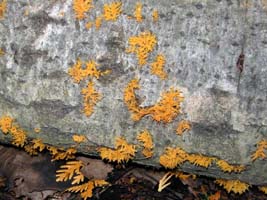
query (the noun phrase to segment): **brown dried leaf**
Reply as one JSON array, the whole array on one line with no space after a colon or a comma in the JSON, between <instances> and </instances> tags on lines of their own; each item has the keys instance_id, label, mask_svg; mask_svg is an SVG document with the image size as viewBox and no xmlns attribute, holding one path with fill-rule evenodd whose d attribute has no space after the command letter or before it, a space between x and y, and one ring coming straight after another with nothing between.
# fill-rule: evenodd
<instances>
[{"instance_id":1,"label":"brown dried leaf","mask_svg":"<svg viewBox=\"0 0 267 200\"><path fill-rule=\"evenodd\" d=\"M108 174L109 173L114 169L112 166L112 165L105 163L101 160L94 159L82 157L77 157L77 161L78 160L82 161L84 165L81 169L82 174L89 179L93 178L96 179L106 179Z\"/></svg>"},{"instance_id":2,"label":"brown dried leaf","mask_svg":"<svg viewBox=\"0 0 267 200\"><path fill-rule=\"evenodd\" d=\"M59 191L65 189L65 184L57 183L54 178L57 167L57 163L51 163L49 154L40 154L37 156L33 157L29 155L25 152L11 147L6 147L0 146L0 174L7 178L6 183L9 187L11 193L12 191L17 198L21 198L37 200L41 200L42 198L38 198L40 194L34 193L34 191L44 191L53 189L53 191ZM43 198L46 199L46 196L43 192ZM0 197L1 200L1 194Z\"/></svg>"}]
</instances>

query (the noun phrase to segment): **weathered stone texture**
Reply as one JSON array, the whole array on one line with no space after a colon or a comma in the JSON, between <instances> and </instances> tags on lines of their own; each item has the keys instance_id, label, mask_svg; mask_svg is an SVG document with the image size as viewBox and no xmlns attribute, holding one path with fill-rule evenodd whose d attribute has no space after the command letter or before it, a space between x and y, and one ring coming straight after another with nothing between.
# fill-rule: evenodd
<instances>
[{"instance_id":1,"label":"weathered stone texture","mask_svg":"<svg viewBox=\"0 0 267 200\"><path fill-rule=\"evenodd\" d=\"M267 138L267 56L267 11L263 0L251 0L246 13L244 1L216 0L167 0L163 1L153 0L143 0L143 8L144 22L139 24L134 20L127 19L127 15L132 15L136 1L123 1L123 13L117 22L104 22L99 31L85 28L85 21L77 21L72 10L72 1L33 0L35 1L9 1L6 16L0 23L0 46L6 53L0 60L0 115L7 114L17 119L18 123L34 137L33 130L37 126L43 130L39 135L46 143L65 146L73 144L71 135L75 133L86 134L89 139L101 145L113 146L114 136L125 136L129 142L135 142L136 133L147 128L154 136L156 158L140 162L158 166L158 156L163 153L166 146L179 146L190 152L200 153L221 158L233 163L248 165L248 170L240 174L225 174L214 166L206 170L187 164L183 167L186 171L218 177L237 178L255 184L267 184L267 161L258 161L251 163L250 156L255 150L255 144L262 138ZM123 91L128 82L135 77L140 78L141 89L137 91L143 106L153 105L158 101L162 92L173 86L183 91L185 99L182 105L183 114L177 117L172 123L164 124L154 122L150 117L146 117L137 122L131 120L129 111L123 101ZM99 64L101 70L112 69L112 73L94 81L97 89L103 94L103 99L98 103L92 116L88 118L81 113L82 101L80 90L87 83L75 84L67 73L70 66L74 64L78 56L83 60L95 59ZM125 53L128 38L144 30L150 30L157 36L158 42L156 49L149 57L150 63L157 53L163 53L167 60L166 69L168 73L168 79L163 81L149 73L149 66L139 68L135 55ZM192 130L180 137L175 134L176 123L183 118L192 121ZM239 91L237 90L239 73L236 67L236 63L242 49L244 35L245 66L241 77ZM92 20L102 12L102 6L107 0L95 2L95 7L88 15L87 21ZM154 8L159 10L159 23L152 23L151 13ZM84 147L80 149L85 153L93 153ZM5 141L5 137L0 133L0 140ZM27 16L24 11L30 11Z\"/></svg>"}]
</instances>

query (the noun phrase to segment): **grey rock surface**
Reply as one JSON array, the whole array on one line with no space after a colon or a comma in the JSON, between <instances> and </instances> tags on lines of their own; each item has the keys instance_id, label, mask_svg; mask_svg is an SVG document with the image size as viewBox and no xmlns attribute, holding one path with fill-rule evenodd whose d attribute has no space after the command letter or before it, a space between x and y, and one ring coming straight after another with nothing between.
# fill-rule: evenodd
<instances>
[{"instance_id":1,"label":"grey rock surface","mask_svg":"<svg viewBox=\"0 0 267 200\"><path fill-rule=\"evenodd\" d=\"M152 159L135 161L147 165L159 166L158 158L167 146L178 146L191 153L199 153L224 159L233 164L244 164L248 169L240 174L225 174L214 165L206 169L185 163L181 168L185 171L220 178L238 178L243 181L256 185L267 184L267 162L263 160L251 161L251 155L256 149L255 144L263 138L267 138L267 56L267 5L264 0L251 0L246 8L244 1L216 0L167 0L163 1L151 0L142 0L144 22L140 23L126 17L133 14L135 1L123 0L123 13L116 22L104 22L99 30L85 28L86 22L94 19L101 14L103 4L111 1L104 0L95 2L94 9L88 13L86 20L76 21L72 8L72 0L47 0L9 1L5 18L0 21L0 47L7 53L0 57L0 115L11 115L27 131L30 137L42 138L45 143L67 147L73 145L72 135L76 133L85 135L92 141L98 144L113 147L115 136L124 136L129 142L136 143L136 134L146 128L152 133L155 145L155 155ZM181 90L185 98L182 107L183 114L178 116L173 122L166 124L154 122L148 115L137 122L133 121L123 99L123 91L128 82L135 77L139 78L141 87L136 93L142 100L142 106L154 105L160 98L160 94L173 86ZM96 87L103 97L96 105L94 113L88 118L82 113L82 98L80 91L87 83L75 84L68 74L68 70L76 61L78 57L84 60L97 60L100 70L111 69L111 73L94 81ZM139 67L135 54L125 54L128 38L150 29L157 37L157 47L149 56L149 63L159 53L165 54L167 62L165 68L169 77L164 81L149 73L149 66ZM182 119L190 120L193 129L179 137L175 133L177 123ZM245 63L238 90L239 72L235 65L244 45ZM156 24L152 22L151 14L154 8L159 10L159 20ZM85 146L81 146L80 151L86 154L96 154ZM9 142L8 137L0 133L0 141ZM41 133L37 135L33 131L35 127L41 127Z\"/></svg>"}]
</instances>

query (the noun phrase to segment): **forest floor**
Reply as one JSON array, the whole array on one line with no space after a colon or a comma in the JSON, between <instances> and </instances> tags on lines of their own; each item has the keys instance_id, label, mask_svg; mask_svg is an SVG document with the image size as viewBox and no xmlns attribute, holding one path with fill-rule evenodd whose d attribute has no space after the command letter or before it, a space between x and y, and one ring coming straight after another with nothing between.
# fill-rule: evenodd
<instances>
[{"instance_id":1,"label":"forest floor","mask_svg":"<svg viewBox=\"0 0 267 200\"><path fill-rule=\"evenodd\" d=\"M81 172L88 178L104 179L110 183L111 186L95 188L91 200L229 200L267 200L267 195L261 192L254 186L241 195L232 193L234 192L229 193L221 187L214 183L214 179L208 177L198 176L196 177L184 174L183 178L178 179L173 176L169 179L170 185L158 193L159 181L166 173L166 171L149 168L129 163L127 166L117 165L111 165L97 159L79 156L77 160L82 160L86 165L85 169ZM0 146L0 200L13 200L17 199L28 200L77 200L82 199L79 194L64 192L66 188L71 186L70 182L56 182L56 172L64 162L51 162L49 155L44 153L34 157L30 156L23 151L12 147Z\"/></svg>"}]
</instances>

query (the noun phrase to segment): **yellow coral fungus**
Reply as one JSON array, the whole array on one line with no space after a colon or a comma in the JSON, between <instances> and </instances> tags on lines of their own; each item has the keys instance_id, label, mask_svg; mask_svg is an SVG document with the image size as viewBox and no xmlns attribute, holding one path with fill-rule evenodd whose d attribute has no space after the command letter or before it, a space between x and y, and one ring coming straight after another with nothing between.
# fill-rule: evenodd
<instances>
[{"instance_id":1,"label":"yellow coral fungus","mask_svg":"<svg viewBox=\"0 0 267 200\"><path fill-rule=\"evenodd\" d=\"M93 193L93 189L96 187L101 187L110 184L104 180L100 179L89 180L88 182L84 183L85 177L81 170L84 165L82 161L78 160L74 160L76 161L70 161L60 167L60 169L56 171L56 181L59 182L71 180L71 184L75 186L67 188L66 191L77 193L79 192L80 193L82 198L86 200L88 198L92 197ZM75 184L79 184L80 185L75 185Z\"/></svg>"},{"instance_id":2,"label":"yellow coral fungus","mask_svg":"<svg viewBox=\"0 0 267 200\"><path fill-rule=\"evenodd\" d=\"M94 77L97 79L99 79L100 76L105 75L111 72L109 71L111 70L100 71L96 68L98 65L95 61L91 60L87 62L86 63L86 67L85 71L86 69L87 76Z\"/></svg>"},{"instance_id":3,"label":"yellow coral fungus","mask_svg":"<svg viewBox=\"0 0 267 200\"><path fill-rule=\"evenodd\" d=\"M124 138L118 137L116 139L115 145L115 149L112 149L104 147L99 148L98 150L102 159L105 159L109 161L110 162L116 162L118 163L127 162L132 159L135 155L136 149L135 145L129 144Z\"/></svg>"},{"instance_id":4,"label":"yellow coral fungus","mask_svg":"<svg viewBox=\"0 0 267 200\"><path fill-rule=\"evenodd\" d=\"M208 199L209 200L220 200L221 198L221 191L217 191L216 193L209 196Z\"/></svg>"},{"instance_id":5,"label":"yellow coral fungus","mask_svg":"<svg viewBox=\"0 0 267 200\"><path fill-rule=\"evenodd\" d=\"M26 132L19 127L19 126L14 124L14 120L10 117L8 116L4 116L0 118L0 127L1 131L5 134L10 133L12 137L12 144L19 147L23 147L25 145L26 141Z\"/></svg>"},{"instance_id":6,"label":"yellow coral fungus","mask_svg":"<svg viewBox=\"0 0 267 200\"><path fill-rule=\"evenodd\" d=\"M230 180L218 179L214 182L225 188L228 193L232 192L241 194L245 192L249 187L249 184L242 182L238 180Z\"/></svg>"},{"instance_id":7,"label":"yellow coral fungus","mask_svg":"<svg viewBox=\"0 0 267 200\"><path fill-rule=\"evenodd\" d=\"M151 134L146 130L145 130L141 132L137 135L137 140L143 143L143 144L144 150L143 148L142 154L147 158L149 158L153 156L153 143Z\"/></svg>"},{"instance_id":8,"label":"yellow coral fungus","mask_svg":"<svg viewBox=\"0 0 267 200\"><path fill-rule=\"evenodd\" d=\"M142 150L142 154L143 154L145 158L151 158L154 154L153 150L151 149L145 148Z\"/></svg>"},{"instance_id":9,"label":"yellow coral fungus","mask_svg":"<svg viewBox=\"0 0 267 200\"><path fill-rule=\"evenodd\" d=\"M1 48L0 51L0 56L3 56L5 53Z\"/></svg>"},{"instance_id":10,"label":"yellow coral fungus","mask_svg":"<svg viewBox=\"0 0 267 200\"><path fill-rule=\"evenodd\" d=\"M79 20L81 20L85 18L85 13L89 11L92 7L93 9L92 0L74 0L73 5L73 9L75 13L76 18Z\"/></svg>"},{"instance_id":11,"label":"yellow coral fungus","mask_svg":"<svg viewBox=\"0 0 267 200\"><path fill-rule=\"evenodd\" d=\"M180 109L180 104L183 100L184 99L180 91L173 88L172 88L168 91L163 93L160 101L153 106L149 108L148 109L149 114L151 115L154 120L159 122L161 121L165 123L169 123L170 122L181 112Z\"/></svg>"},{"instance_id":12,"label":"yellow coral fungus","mask_svg":"<svg viewBox=\"0 0 267 200\"><path fill-rule=\"evenodd\" d=\"M174 174L170 172L167 172L159 181L158 188L158 192L160 192L172 183L170 181L171 178Z\"/></svg>"},{"instance_id":13,"label":"yellow coral fungus","mask_svg":"<svg viewBox=\"0 0 267 200\"><path fill-rule=\"evenodd\" d=\"M82 161L70 161L63 165L62 165L60 170L57 170L56 179L57 183L58 182L66 181L72 179L74 175L80 172L80 169L83 165Z\"/></svg>"},{"instance_id":14,"label":"yellow coral fungus","mask_svg":"<svg viewBox=\"0 0 267 200\"><path fill-rule=\"evenodd\" d=\"M7 0L2 0L2 2L0 2L0 19L3 18L6 11L7 4Z\"/></svg>"},{"instance_id":15,"label":"yellow coral fungus","mask_svg":"<svg viewBox=\"0 0 267 200\"><path fill-rule=\"evenodd\" d=\"M176 90L172 88L168 91L163 93L160 101L154 105L150 107L144 108L139 107L139 105L138 101L135 96L135 90L140 88L139 83L137 79L132 79L127 86L124 91L124 101L126 104L128 108L132 113L132 118L135 122L139 120L146 115L151 115L154 120L159 122L161 121L165 123L168 123L172 121L180 112L180 104L183 100L183 98L180 91Z\"/></svg>"},{"instance_id":16,"label":"yellow coral fungus","mask_svg":"<svg viewBox=\"0 0 267 200\"><path fill-rule=\"evenodd\" d=\"M135 95L135 90L140 88L139 81L136 79L134 79L130 81L124 91L124 101L128 108L132 113L132 119L136 121L140 120L140 118L147 114L148 114L146 110L142 108L139 107L139 104L137 99Z\"/></svg>"},{"instance_id":17,"label":"yellow coral fungus","mask_svg":"<svg viewBox=\"0 0 267 200\"><path fill-rule=\"evenodd\" d=\"M215 158L211 157L204 156L200 154L189 154L187 158L188 161L192 164L198 166L207 168L211 165L213 160L215 160Z\"/></svg>"},{"instance_id":18,"label":"yellow coral fungus","mask_svg":"<svg viewBox=\"0 0 267 200\"><path fill-rule=\"evenodd\" d=\"M67 151L62 152L62 156L61 159L67 160L72 159L76 158L75 157L76 152L77 154L77 150L75 148L71 147L66 150Z\"/></svg>"},{"instance_id":19,"label":"yellow coral fungus","mask_svg":"<svg viewBox=\"0 0 267 200\"><path fill-rule=\"evenodd\" d=\"M53 146L51 146L47 145L46 148L50 153L50 155L55 156L57 153L58 155L59 149Z\"/></svg>"},{"instance_id":20,"label":"yellow coral fungus","mask_svg":"<svg viewBox=\"0 0 267 200\"><path fill-rule=\"evenodd\" d=\"M167 74L163 69L166 62L165 57L163 55L159 54L160 55L157 55L156 59L151 65L151 74L157 75L159 77L163 80L167 78Z\"/></svg>"},{"instance_id":21,"label":"yellow coral fungus","mask_svg":"<svg viewBox=\"0 0 267 200\"><path fill-rule=\"evenodd\" d=\"M141 22L143 21L142 12L142 3L138 2L139 3L136 3L135 11L134 14L136 21L140 23Z\"/></svg>"},{"instance_id":22,"label":"yellow coral fungus","mask_svg":"<svg viewBox=\"0 0 267 200\"><path fill-rule=\"evenodd\" d=\"M258 189L266 194L267 194L267 186L259 186Z\"/></svg>"},{"instance_id":23,"label":"yellow coral fungus","mask_svg":"<svg viewBox=\"0 0 267 200\"><path fill-rule=\"evenodd\" d=\"M106 72L102 72L98 70L97 69L98 64L95 61L91 60L86 62L86 67L84 70L82 67L82 62L79 57L76 62L68 71L69 75L74 79L74 82L78 83L88 77L94 77L97 79L103 74L107 73Z\"/></svg>"},{"instance_id":24,"label":"yellow coral fungus","mask_svg":"<svg viewBox=\"0 0 267 200\"><path fill-rule=\"evenodd\" d=\"M122 11L121 6L122 8L122 3L120 2L113 2L109 4L105 4L103 10L104 8L103 13L104 13L103 15L105 20L108 21L116 21L118 18Z\"/></svg>"},{"instance_id":25,"label":"yellow coral fungus","mask_svg":"<svg viewBox=\"0 0 267 200\"><path fill-rule=\"evenodd\" d=\"M179 171L174 173L175 177L180 179L183 180L188 180L189 178L196 179L196 175L194 174L189 174Z\"/></svg>"},{"instance_id":26,"label":"yellow coral fungus","mask_svg":"<svg viewBox=\"0 0 267 200\"><path fill-rule=\"evenodd\" d=\"M141 132L137 135L137 140L143 143L143 147L145 148L152 149L153 147L153 143L151 135L147 130L145 130Z\"/></svg>"},{"instance_id":27,"label":"yellow coral fungus","mask_svg":"<svg viewBox=\"0 0 267 200\"><path fill-rule=\"evenodd\" d=\"M188 178L195 179L196 177L196 175L190 174L186 174L182 172L177 172L173 173L171 172L167 172L159 181L158 188L158 192L160 192L165 188L171 184L170 179L172 176L176 176L175 177L180 179L184 181L190 179Z\"/></svg>"},{"instance_id":28,"label":"yellow coral fungus","mask_svg":"<svg viewBox=\"0 0 267 200\"><path fill-rule=\"evenodd\" d=\"M176 132L178 135L181 135L186 131L191 129L190 123L187 121L183 120L179 122L177 127Z\"/></svg>"},{"instance_id":29,"label":"yellow coral fungus","mask_svg":"<svg viewBox=\"0 0 267 200\"><path fill-rule=\"evenodd\" d=\"M87 72L86 70L82 68L82 62L79 57L76 62L68 71L69 75L74 79L74 82L79 83L79 82L87 77Z\"/></svg>"},{"instance_id":30,"label":"yellow coral fungus","mask_svg":"<svg viewBox=\"0 0 267 200\"><path fill-rule=\"evenodd\" d=\"M242 165L231 165L227 162L223 160L218 160L216 163L218 166L222 171L231 173L232 172L239 173L245 170L245 167Z\"/></svg>"},{"instance_id":31,"label":"yellow coral fungus","mask_svg":"<svg viewBox=\"0 0 267 200\"><path fill-rule=\"evenodd\" d=\"M42 141L41 139L34 139L31 141L33 144L33 148L39 151L40 152L42 152L46 147L46 146Z\"/></svg>"},{"instance_id":32,"label":"yellow coral fungus","mask_svg":"<svg viewBox=\"0 0 267 200\"><path fill-rule=\"evenodd\" d=\"M13 120L11 117L7 116L4 116L0 118L0 127L1 131L5 134L7 134L9 130L10 130L12 126Z\"/></svg>"},{"instance_id":33,"label":"yellow coral fungus","mask_svg":"<svg viewBox=\"0 0 267 200\"><path fill-rule=\"evenodd\" d=\"M102 24L103 17L102 16L98 16L95 20L95 26L96 30L99 30Z\"/></svg>"},{"instance_id":34,"label":"yellow coral fungus","mask_svg":"<svg viewBox=\"0 0 267 200\"><path fill-rule=\"evenodd\" d=\"M87 87L82 89L81 93L83 96L84 107L83 111L85 114L85 115L89 117L93 112L94 111L94 107L99 100L100 102L101 96L102 95L98 93L94 88L94 84L92 81L88 83Z\"/></svg>"},{"instance_id":35,"label":"yellow coral fungus","mask_svg":"<svg viewBox=\"0 0 267 200\"><path fill-rule=\"evenodd\" d=\"M156 10L155 9L152 13L153 22L157 22L159 17L158 11Z\"/></svg>"},{"instance_id":36,"label":"yellow coral fungus","mask_svg":"<svg viewBox=\"0 0 267 200\"><path fill-rule=\"evenodd\" d=\"M14 144L14 145L19 147L23 147L26 142L26 132L20 128L20 127L16 125L12 125L12 126L9 131L12 136L13 140L12 139L12 144Z\"/></svg>"},{"instance_id":37,"label":"yellow coral fungus","mask_svg":"<svg viewBox=\"0 0 267 200\"><path fill-rule=\"evenodd\" d=\"M167 147L165 151L165 154L161 155L159 160L160 164L166 168L173 169L179 165L184 164L182 163L186 162L188 155L185 151L178 147L175 148Z\"/></svg>"},{"instance_id":38,"label":"yellow coral fungus","mask_svg":"<svg viewBox=\"0 0 267 200\"><path fill-rule=\"evenodd\" d=\"M253 155L251 157L252 161L256 161L255 160L260 158L262 159L265 159L266 157L265 151L267 148L267 140L264 139L260 141L257 144L257 148Z\"/></svg>"},{"instance_id":39,"label":"yellow coral fungus","mask_svg":"<svg viewBox=\"0 0 267 200\"><path fill-rule=\"evenodd\" d=\"M66 191L77 193L79 192L80 193L82 198L85 200L88 198L91 198L93 195L94 183L93 181L89 181L80 185L74 186L67 189Z\"/></svg>"},{"instance_id":40,"label":"yellow coral fungus","mask_svg":"<svg viewBox=\"0 0 267 200\"><path fill-rule=\"evenodd\" d=\"M130 81L124 91L124 101L130 110L133 111L138 110L139 105L135 95L135 90L139 89L140 88L139 81L136 79L134 79Z\"/></svg>"},{"instance_id":41,"label":"yellow coral fungus","mask_svg":"<svg viewBox=\"0 0 267 200\"><path fill-rule=\"evenodd\" d=\"M79 192L80 193L82 198L85 200L88 198L91 198L93 195L93 189L96 187L101 187L109 185L109 183L104 180L91 180L87 182L80 185L78 185L68 188L66 191L77 193Z\"/></svg>"},{"instance_id":42,"label":"yellow coral fungus","mask_svg":"<svg viewBox=\"0 0 267 200\"><path fill-rule=\"evenodd\" d=\"M39 128L34 128L34 132L36 133L40 133L41 129Z\"/></svg>"},{"instance_id":43,"label":"yellow coral fungus","mask_svg":"<svg viewBox=\"0 0 267 200\"><path fill-rule=\"evenodd\" d=\"M36 155L38 155L38 152L42 152L46 147L45 143L44 145L41 139L33 139L30 144L28 144L24 146L24 150L28 153L33 156Z\"/></svg>"},{"instance_id":44,"label":"yellow coral fungus","mask_svg":"<svg viewBox=\"0 0 267 200\"><path fill-rule=\"evenodd\" d=\"M91 22L87 22L85 26L87 28L85 29L90 29L93 25L93 23Z\"/></svg>"},{"instance_id":45,"label":"yellow coral fungus","mask_svg":"<svg viewBox=\"0 0 267 200\"><path fill-rule=\"evenodd\" d=\"M34 149L32 144L28 144L24 146L24 147L25 153L26 151L29 155L33 156L38 155L38 151L35 149Z\"/></svg>"},{"instance_id":46,"label":"yellow coral fungus","mask_svg":"<svg viewBox=\"0 0 267 200\"><path fill-rule=\"evenodd\" d=\"M210 157L199 154L190 154L178 147L175 148L167 147L165 151L165 153L160 156L160 164L167 168L173 169L174 168L178 165L182 164L187 161L196 166L204 167L207 168L211 165L213 161L216 161L218 166L225 172L234 172L238 173L244 170L245 168L244 166L240 165L231 165L226 162L227 161L222 160L218 160L218 159L214 157Z\"/></svg>"},{"instance_id":47,"label":"yellow coral fungus","mask_svg":"<svg viewBox=\"0 0 267 200\"><path fill-rule=\"evenodd\" d=\"M51 152L50 153L52 157L52 161L59 160L65 160L74 159L75 157L75 153L76 155L77 150L73 148L68 148L70 149L65 150L61 148L59 149L55 147L51 146L46 146L47 150Z\"/></svg>"},{"instance_id":48,"label":"yellow coral fungus","mask_svg":"<svg viewBox=\"0 0 267 200\"><path fill-rule=\"evenodd\" d=\"M81 143L86 141L86 137L83 135L78 135L76 134L72 136L73 141L77 143Z\"/></svg>"},{"instance_id":49,"label":"yellow coral fungus","mask_svg":"<svg viewBox=\"0 0 267 200\"><path fill-rule=\"evenodd\" d=\"M83 63L82 62L79 57L76 62L68 71L69 75L73 78L74 82L79 83L83 80L87 78L88 77L99 79L100 76L104 75L109 73L109 70L103 71L99 71L97 68L98 64L95 61L91 60L90 60L85 63L86 67L84 68L82 68Z\"/></svg>"},{"instance_id":50,"label":"yellow coral fungus","mask_svg":"<svg viewBox=\"0 0 267 200\"><path fill-rule=\"evenodd\" d=\"M75 173L77 174L73 177L74 181L73 179L72 184L80 184L78 183L83 182L85 177L84 176L82 173L83 172L78 171L80 172Z\"/></svg>"},{"instance_id":51,"label":"yellow coral fungus","mask_svg":"<svg viewBox=\"0 0 267 200\"><path fill-rule=\"evenodd\" d=\"M142 32L137 36L133 36L129 38L128 42L130 46L126 51L128 53L134 53L136 54L138 59L139 65L143 65L147 63L147 58L150 52L152 52L155 47L157 40L155 35L148 31L144 31L146 32Z\"/></svg>"}]
</instances>

